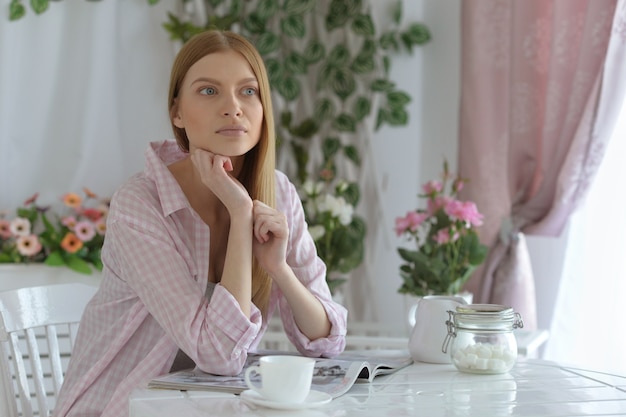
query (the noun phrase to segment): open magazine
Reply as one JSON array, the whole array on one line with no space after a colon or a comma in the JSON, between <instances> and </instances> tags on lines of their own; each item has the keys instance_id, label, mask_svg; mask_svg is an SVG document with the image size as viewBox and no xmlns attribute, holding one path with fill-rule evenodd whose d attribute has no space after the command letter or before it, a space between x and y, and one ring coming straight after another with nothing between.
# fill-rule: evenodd
<instances>
[{"instance_id":1,"label":"open magazine","mask_svg":"<svg viewBox=\"0 0 626 417\"><path fill-rule=\"evenodd\" d=\"M316 362L311 389L324 392L335 398L344 394L358 381L372 381L376 376L389 374L407 366L413 362L407 351L389 350L373 350L371 351L345 352L336 358L316 358ZM205 373L197 368L175 372L154 378L148 383L148 388L172 389L181 390L210 390L235 393L237 394L248 389L244 379L244 374L247 367L253 365L258 365L258 361L261 356L272 355L298 355L298 353L277 351L260 351L253 353L249 353L245 366L241 373L236 376L222 376Z\"/></svg>"}]
</instances>

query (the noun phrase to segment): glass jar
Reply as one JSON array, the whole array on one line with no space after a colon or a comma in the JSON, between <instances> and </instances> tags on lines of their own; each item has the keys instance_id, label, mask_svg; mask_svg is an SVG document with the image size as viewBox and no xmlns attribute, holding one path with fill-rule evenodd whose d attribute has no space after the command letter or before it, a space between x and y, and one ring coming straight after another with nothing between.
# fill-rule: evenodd
<instances>
[{"instance_id":1,"label":"glass jar","mask_svg":"<svg viewBox=\"0 0 626 417\"><path fill-rule=\"evenodd\" d=\"M449 344L451 361L458 370L464 372L483 374L496 374L508 372L514 365L517 359L517 342L512 330L523 327L523 322L519 313L514 312L511 307L493 304L472 304L456 306L456 311L448 310L449 318L446 322L448 333L443 346L443 352L447 354Z\"/></svg>"}]
</instances>

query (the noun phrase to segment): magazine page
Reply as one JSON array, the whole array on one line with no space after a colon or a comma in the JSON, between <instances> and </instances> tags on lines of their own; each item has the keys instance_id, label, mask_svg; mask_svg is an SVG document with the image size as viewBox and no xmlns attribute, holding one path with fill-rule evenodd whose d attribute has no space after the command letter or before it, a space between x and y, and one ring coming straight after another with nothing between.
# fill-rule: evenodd
<instances>
[{"instance_id":1,"label":"magazine page","mask_svg":"<svg viewBox=\"0 0 626 417\"><path fill-rule=\"evenodd\" d=\"M327 393L335 398L346 393L355 383L359 379L364 379L370 381L376 376L393 372L412 363L410 356L404 356L398 353L394 355L389 352L373 351L377 354L369 354L367 350L362 352L346 352L335 359L317 358L312 383L311 389ZM206 373L196 368L168 374L155 378L149 382L148 387L153 388L185 390L211 390L238 393L248 389L244 379L245 369L252 365L258 365L259 357L274 354L282 354L299 355L293 352L265 351L258 352L249 354L245 365L241 373L235 376L222 376ZM259 375L252 375L252 381L260 382L261 378Z\"/></svg>"},{"instance_id":2,"label":"magazine page","mask_svg":"<svg viewBox=\"0 0 626 417\"><path fill-rule=\"evenodd\" d=\"M370 365L359 375L359 379L366 379L371 382L376 376L389 374L412 364L413 361L408 350L359 350L357 351L344 351L337 359L353 362L366 362Z\"/></svg>"}]
</instances>

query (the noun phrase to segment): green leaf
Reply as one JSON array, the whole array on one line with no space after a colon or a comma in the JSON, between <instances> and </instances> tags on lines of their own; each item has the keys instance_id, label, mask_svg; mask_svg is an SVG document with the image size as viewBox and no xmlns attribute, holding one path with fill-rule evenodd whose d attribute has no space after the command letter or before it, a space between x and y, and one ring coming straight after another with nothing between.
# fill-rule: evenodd
<instances>
[{"instance_id":1,"label":"green leaf","mask_svg":"<svg viewBox=\"0 0 626 417\"><path fill-rule=\"evenodd\" d=\"M301 184L306 180L307 176L306 167L308 163L309 159L309 155L306 149L302 146L297 144L296 142L292 141L291 143L292 151L296 160L297 170L297 176Z\"/></svg>"},{"instance_id":2,"label":"green leaf","mask_svg":"<svg viewBox=\"0 0 626 417\"><path fill-rule=\"evenodd\" d=\"M277 59L273 58L268 58L264 60L269 79L271 84L274 84L278 80L282 79L283 75L283 68L281 64Z\"/></svg>"},{"instance_id":3,"label":"green leaf","mask_svg":"<svg viewBox=\"0 0 626 417\"><path fill-rule=\"evenodd\" d=\"M337 96L343 100L349 97L356 89L356 83L354 75L349 69L341 68L335 71L334 76L331 82L331 87Z\"/></svg>"},{"instance_id":4,"label":"green leaf","mask_svg":"<svg viewBox=\"0 0 626 417\"><path fill-rule=\"evenodd\" d=\"M421 45L426 43L430 41L431 37L430 31L426 25L419 23L414 23L409 26L408 30L401 34L401 39L407 50L412 51L413 46L417 45Z\"/></svg>"},{"instance_id":5,"label":"green leaf","mask_svg":"<svg viewBox=\"0 0 626 417\"><path fill-rule=\"evenodd\" d=\"M307 61L304 56L296 52L292 52L285 58L284 66L286 70L292 73L299 74L303 74L307 72Z\"/></svg>"},{"instance_id":6,"label":"green leaf","mask_svg":"<svg viewBox=\"0 0 626 417\"><path fill-rule=\"evenodd\" d=\"M351 115L343 113L333 120L332 126L339 131L344 132L356 132L356 122L355 118Z\"/></svg>"},{"instance_id":7,"label":"green leaf","mask_svg":"<svg viewBox=\"0 0 626 417\"><path fill-rule=\"evenodd\" d=\"M266 19L263 19L257 12L251 12L243 22L244 28L252 34L261 34L265 32L266 28Z\"/></svg>"},{"instance_id":8,"label":"green leaf","mask_svg":"<svg viewBox=\"0 0 626 417\"><path fill-rule=\"evenodd\" d=\"M279 10L279 5L277 0L259 0L257 4L256 11L258 15L262 20L266 20L270 18L276 14Z\"/></svg>"},{"instance_id":9,"label":"green leaf","mask_svg":"<svg viewBox=\"0 0 626 417\"><path fill-rule=\"evenodd\" d=\"M12 21L18 20L22 18L25 14L26 12L25 8L21 3L19 0L12 0L9 6L9 20Z\"/></svg>"},{"instance_id":10,"label":"green leaf","mask_svg":"<svg viewBox=\"0 0 626 417\"><path fill-rule=\"evenodd\" d=\"M307 139L312 137L318 130L318 126L312 118L308 118L303 121L297 126L289 130L293 135L298 137Z\"/></svg>"},{"instance_id":11,"label":"green leaf","mask_svg":"<svg viewBox=\"0 0 626 417\"><path fill-rule=\"evenodd\" d=\"M355 34L365 36L373 36L375 33L375 27L370 15L362 14L357 14L354 18L352 22L352 30Z\"/></svg>"},{"instance_id":12,"label":"green leaf","mask_svg":"<svg viewBox=\"0 0 626 417\"><path fill-rule=\"evenodd\" d=\"M299 96L301 88L299 80L292 76L287 76L281 80L277 81L275 86L280 95L288 101L294 100Z\"/></svg>"},{"instance_id":13,"label":"green leaf","mask_svg":"<svg viewBox=\"0 0 626 417\"><path fill-rule=\"evenodd\" d=\"M324 88L329 85L334 76L337 69L328 63L327 63L322 66L317 76L317 83L316 87L318 91Z\"/></svg>"},{"instance_id":14,"label":"green leaf","mask_svg":"<svg viewBox=\"0 0 626 417\"><path fill-rule=\"evenodd\" d=\"M348 14L334 13L331 10L327 16L326 15L325 22L326 30L330 32L335 29L340 28L346 25L349 19Z\"/></svg>"},{"instance_id":15,"label":"green leaf","mask_svg":"<svg viewBox=\"0 0 626 417\"><path fill-rule=\"evenodd\" d=\"M396 38L395 33L389 32L387 32L382 35L379 40L379 44L380 46L383 50L387 50L398 51L400 46Z\"/></svg>"},{"instance_id":16,"label":"green leaf","mask_svg":"<svg viewBox=\"0 0 626 417\"><path fill-rule=\"evenodd\" d=\"M324 156L324 160L328 160L332 158L338 152L341 147L341 144L339 139L335 137L328 137L323 141L322 146L322 151Z\"/></svg>"},{"instance_id":17,"label":"green leaf","mask_svg":"<svg viewBox=\"0 0 626 417\"><path fill-rule=\"evenodd\" d=\"M327 61L331 66L336 67L342 67L347 65L350 59L350 53L348 49L345 45L341 44L334 47L330 53Z\"/></svg>"},{"instance_id":18,"label":"green leaf","mask_svg":"<svg viewBox=\"0 0 626 417\"><path fill-rule=\"evenodd\" d=\"M281 113L280 121L281 119L281 126L288 128L290 127L292 120L292 112L289 111L285 111Z\"/></svg>"},{"instance_id":19,"label":"green leaf","mask_svg":"<svg viewBox=\"0 0 626 417\"><path fill-rule=\"evenodd\" d=\"M51 266L55 266L66 265L65 260L62 255L60 251L54 251L49 254L44 263Z\"/></svg>"},{"instance_id":20,"label":"green leaf","mask_svg":"<svg viewBox=\"0 0 626 417\"><path fill-rule=\"evenodd\" d=\"M377 79L370 84L370 89L375 92L390 92L395 87L394 83L388 80L384 79Z\"/></svg>"},{"instance_id":21,"label":"green leaf","mask_svg":"<svg viewBox=\"0 0 626 417\"><path fill-rule=\"evenodd\" d=\"M319 123L332 117L335 112L335 106L332 101L326 98L322 98L316 102L315 109L315 120Z\"/></svg>"},{"instance_id":22,"label":"green leaf","mask_svg":"<svg viewBox=\"0 0 626 417\"><path fill-rule=\"evenodd\" d=\"M344 153L347 158L352 161L355 165L359 166L361 165L361 161L360 156L358 150L355 146L351 145L347 145L349 146L344 147Z\"/></svg>"},{"instance_id":23,"label":"green leaf","mask_svg":"<svg viewBox=\"0 0 626 417\"><path fill-rule=\"evenodd\" d=\"M159 1L160 0L147 0L149 5L156 5Z\"/></svg>"},{"instance_id":24,"label":"green leaf","mask_svg":"<svg viewBox=\"0 0 626 417\"><path fill-rule=\"evenodd\" d=\"M375 64L374 57L370 55L363 55L359 54L354 60L351 65L350 68L354 73L359 74L364 74L373 71L375 68Z\"/></svg>"},{"instance_id":25,"label":"green leaf","mask_svg":"<svg viewBox=\"0 0 626 417\"><path fill-rule=\"evenodd\" d=\"M303 17L302 15L290 15L285 18L281 20L280 24L282 32L286 35L292 38L303 38L306 32L306 29Z\"/></svg>"},{"instance_id":26,"label":"green leaf","mask_svg":"<svg viewBox=\"0 0 626 417\"><path fill-rule=\"evenodd\" d=\"M49 1L47 0L30 0L30 4L32 9L34 10L36 14L41 14L47 10L49 5Z\"/></svg>"},{"instance_id":27,"label":"green leaf","mask_svg":"<svg viewBox=\"0 0 626 417\"><path fill-rule=\"evenodd\" d=\"M407 93L400 91L392 91L387 94L387 100L392 107L403 106L407 104L411 101L411 97Z\"/></svg>"},{"instance_id":28,"label":"green leaf","mask_svg":"<svg viewBox=\"0 0 626 417\"><path fill-rule=\"evenodd\" d=\"M358 183L350 182L340 194L346 201L348 203L356 207L360 199L360 192ZM364 229L362 229L363 235L364 237Z\"/></svg>"},{"instance_id":29,"label":"green leaf","mask_svg":"<svg viewBox=\"0 0 626 417\"><path fill-rule=\"evenodd\" d=\"M70 255L67 260L67 266L71 269L77 272L85 274L92 274L92 270L89 263L88 263L79 257Z\"/></svg>"},{"instance_id":30,"label":"green leaf","mask_svg":"<svg viewBox=\"0 0 626 417\"><path fill-rule=\"evenodd\" d=\"M377 50L376 43L374 40L370 39L365 39L359 54L365 56L371 56L375 55Z\"/></svg>"},{"instance_id":31,"label":"green leaf","mask_svg":"<svg viewBox=\"0 0 626 417\"><path fill-rule=\"evenodd\" d=\"M303 14L308 12L312 10L315 6L315 0L286 0L283 6L283 10L288 14Z\"/></svg>"},{"instance_id":32,"label":"green leaf","mask_svg":"<svg viewBox=\"0 0 626 417\"><path fill-rule=\"evenodd\" d=\"M280 47L280 41L279 37L275 34L271 32L264 32L258 39L256 43L256 48L257 46L258 52L262 55L266 55L276 50Z\"/></svg>"},{"instance_id":33,"label":"green leaf","mask_svg":"<svg viewBox=\"0 0 626 417\"><path fill-rule=\"evenodd\" d=\"M407 124L409 119L408 113L405 109L401 108L391 108L386 118L386 122L390 125L395 126L402 126Z\"/></svg>"},{"instance_id":34,"label":"green leaf","mask_svg":"<svg viewBox=\"0 0 626 417\"><path fill-rule=\"evenodd\" d=\"M367 97L363 96L359 96L355 101L354 106L354 115L357 121L361 121L367 116L368 116L371 110L371 101Z\"/></svg>"},{"instance_id":35,"label":"green leaf","mask_svg":"<svg viewBox=\"0 0 626 417\"><path fill-rule=\"evenodd\" d=\"M402 1L398 0L395 7L393 8L392 13L392 19L395 24L398 25L401 23L402 16L403 12L402 7Z\"/></svg>"},{"instance_id":36,"label":"green leaf","mask_svg":"<svg viewBox=\"0 0 626 417\"><path fill-rule=\"evenodd\" d=\"M324 57L325 53L325 49L324 45L320 42L316 40L312 39L308 44L304 51L304 57L306 61L310 64L316 63L320 61Z\"/></svg>"},{"instance_id":37,"label":"green leaf","mask_svg":"<svg viewBox=\"0 0 626 417\"><path fill-rule=\"evenodd\" d=\"M380 108L378 112L377 117L375 128L375 130L379 129L382 125L382 124L386 123L388 115L388 111L384 108Z\"/></svg>"}]
</instances>

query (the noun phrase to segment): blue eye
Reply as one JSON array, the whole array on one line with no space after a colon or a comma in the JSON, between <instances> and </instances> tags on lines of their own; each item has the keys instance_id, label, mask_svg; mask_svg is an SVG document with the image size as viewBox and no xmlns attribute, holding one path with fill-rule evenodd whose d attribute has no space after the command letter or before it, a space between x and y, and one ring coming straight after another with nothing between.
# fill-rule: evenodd
<instances>
[{"instance_id":1,"label":"blue eye","mask_svg":"<svg viewBox=\"0 0 626 417\"><path fill-rule=\"evenodd\" d=\"M243 94L246 95L251 96L256 94L257 90L255 88L249 87L247 87L243 89Z\"/></svg>"},{"instance_id":2,"label":"blue eye","mask_svg":"<svg viewBox=\"0 0 626 417\"><path fill-rule=\"evenodd\" d=\"M207 88L202 88L199 92L204 95L212 95L216 94L216 92L215 88L211 87L205 87Z\"/></svg>"}]
</instances>

